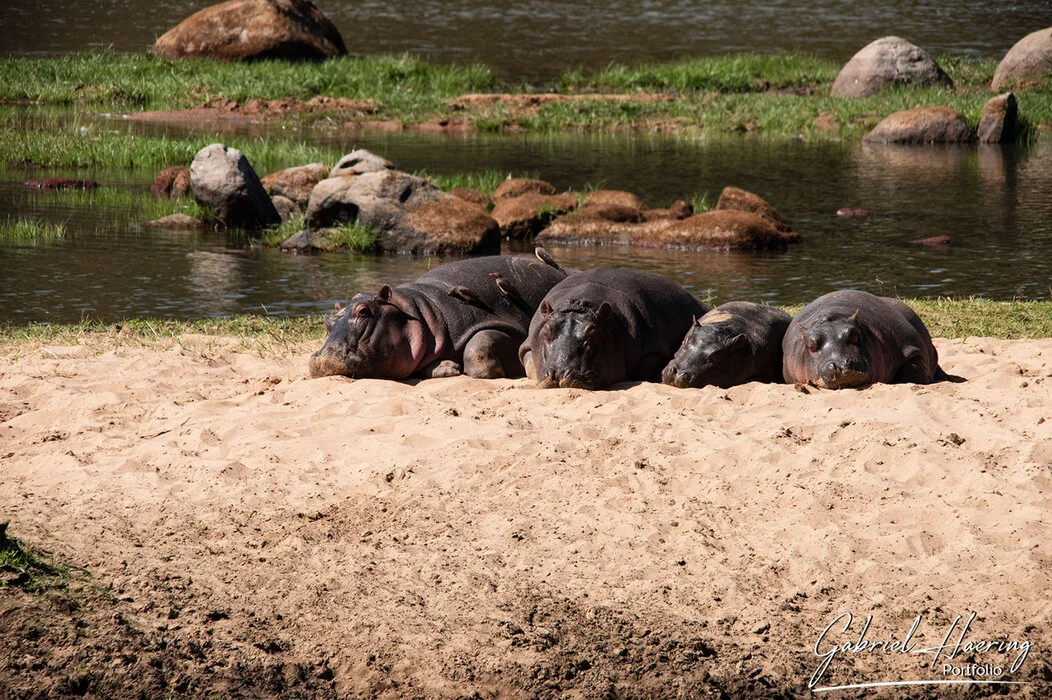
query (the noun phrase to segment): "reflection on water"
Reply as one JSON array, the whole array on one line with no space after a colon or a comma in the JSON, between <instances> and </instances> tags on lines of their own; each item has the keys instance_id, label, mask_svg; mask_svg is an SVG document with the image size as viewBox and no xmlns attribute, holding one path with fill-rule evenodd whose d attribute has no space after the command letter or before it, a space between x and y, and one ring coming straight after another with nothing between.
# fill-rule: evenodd
<instances>
[{"instance_id":1,"label":"reflection on water","mask_svg":"<svg viewBox=\"0 0 1052 700\"><path fill-rule=\"evenodd\" d=\"M934 53L953 53L1001 58L1011 45L1028 33L1052 25L1052 3L999 0L888 0L878 3L846 3L839 0L745 0L712 0L702 3L673 0L563 2L558 0L479 1L465 0L318 0L316 4L335 22L351 51L364 54L409 52L444 62L484 62L509 80L550 81L564 69L579 66L602 68L612 62L632 63L743 51L802 51L844 61L873 39L890 34L902 36ZM215 3L211 0L108 0L74 3L61 0L5 0L0 7L0 53L20 55L56 54L108 46L123 52L145 52L160 35L194 12Z\"/></svg>"},{"instance_id":2,"label":"reflection on water","mask_svg":"<svg viewBox=\"0 0 1052 700\"><path fill-rule=\"evenodd\" d=\"M906 148L834 143L775 143L745 139L714 141L619 135L437 137L407 134L366 136L321 132L309 135L318 142L336 143L341 153L363 146L394 161L401 169L438 174L492 170L536 174L562 189L600 187L633 191L654 207L733 184L757 193L777 207L803 237L803 243L782 254L691 253L617 247L553 247L552 252L568 266L630 265L670 275L701 296L719 303L734 299L799 303L836 288L853 287L891 295L931 297L945 295L1048 299L1052 266L1052 147ZM26 190L24 171L0 170L0 216L24 216L64 221L70 236L46 247L0 243L0 322L75 321L84 316L112 319L141 316L189 318L247 313L281 315L320 314L359 291L412 280L438 261L402 256L298 256L252 247L224 235L145 232L136 226L143 217L133 210L71 205L67 197ZM150 173L106 172L74 174L96 178L105 187L127 188L147 196ZM953 238L952 248L909 246L910 240L942 235ZM874 213L868 218L838 218L840 207L864 207ZM524 245L510 250L531 253Z\"/></svg>"}]
</instances>

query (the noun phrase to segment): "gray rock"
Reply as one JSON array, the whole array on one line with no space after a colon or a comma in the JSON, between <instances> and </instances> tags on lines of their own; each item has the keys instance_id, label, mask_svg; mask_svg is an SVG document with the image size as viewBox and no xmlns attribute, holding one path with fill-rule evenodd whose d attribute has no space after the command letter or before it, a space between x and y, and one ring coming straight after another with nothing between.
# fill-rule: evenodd
<instances>
[{"instance_id":1,"label":"gray rock","mask_svg":"<svg viewBox=\"0 0 1052 700\"><path fill-rule=\"evenodd\" d=\"M190 169L191 188L196 199L211 209L219 221L229 227L252 229L264 228L280 224L281 218L248 161L241 152L217 143L201 149L195 156Z\"/></svg>"},{"instance_id":2,"label":"gray rock","mask_svg":"<svg viewBox=\"0 0 1052 700\"><path fill-rule=\"evenodd\" d=\"M876 94L893 84L913 84L929 86L941 83L952 88L953 82L932 57L922 49L899 37L889 36L874 41L855 54L840 72L831 90L831 96L864 97Z\"/></svg>"},{"instance_id":3,"label":"gray rock","mask_svg":"<svg viewBox=\"0 0 1052 700\"><path fill-rule=\"evenodd\" d=\"M364 208L370 211L377 208L386 209L372 200L382 200L395 205L399 209L448 196L430 181L403 172L391 170L382 170L351 177L339 177L323 180L314 187L306 211L306 223L309 228L314 229L359 219L359 210Z\"/></svg>"},{"instance_id":4,"label":"gray rock","mask_svg":"<svg viewBox=\"0 0 1052 700\"><path fill-rule=\"evenodd\" d=\"M206 227L205 223L198 219L185 214L172 214L159 219L143 223L142 227L146 229L171 230L198 231L203 231Z\"/></svg>"},{"instance_id":5,"label":"gray rock","mask_svg":"<svg viewBox=\"0 0 1052 700\"><path fill-rule=\"evenodd\" d=\"M394 166L391 162L365 149L358 149L344 156L332 169L329 174L329 178L352 175L357 175L384 170L393 170Z\"/></svg>"},{"instance_id":6,"label":"gray rock","mask_svg":"<svg viewBox=\"0 0 1052 700\"><path fill-rule=\"evenodd\" d=\"M922 144L929 143L967 143L975 140L975 132L962 114L950 107L922 107L893 113L880 122L871 132L864 137L864 142L875 143Z\"/></svg>"},{"instance_id":7,"label":"gray rock","mask_svg":"<svg viewBox=\"0 0 1052 700\"><path fill-rule=\"evenodd\" d=\"M995 97L986 102L981 112L978 134L979 142L984 144L1001 143L1007 143L1013 141L1018 131L1018 106L1015 96L1011 93L1006 93Z\"/></svg>"},{"instance_id":8,"label":"gray rock","mask_svg":"<svg viewBox=\"0 0 1052 700\"><path fill-rule=\"evenodd\" d=\"M997 66L991 85L992 90L1001 90L1015 80L1030 77L1047 77L1052 67L1052 27L1031 33L1016 43Z\"/></svg>"},{"instance_id":9,"label":"gray rock","mask_svg":"<svg viewBox=\"0 0 1052 700\"><path fill-rule=\"evenodd\" d=\"M261 182L268 194L272 196L280 195L293 201L301 208L305 208L309 200L310 194L316 184L328 176L329 169L324 163L314 163L308 165L293 167L272 173L262 178Z\"/></svg>"}]
</instances>

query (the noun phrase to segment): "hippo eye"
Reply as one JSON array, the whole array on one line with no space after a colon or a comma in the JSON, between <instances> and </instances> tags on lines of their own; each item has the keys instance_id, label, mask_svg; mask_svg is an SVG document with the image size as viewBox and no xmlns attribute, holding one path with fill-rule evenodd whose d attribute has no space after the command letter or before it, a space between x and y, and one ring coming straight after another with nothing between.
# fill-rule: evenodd
<instances>
[{"instance_id":1,"label":"hippo eye","mask_svg":"<svg viewBox=\"0 0 1052 700\"><path fill-rule=\"evenodd\" d=\"M354 310L354 315L357 320L366 320L372 318L373 312L369 305L364 303L356 306Z\"/></svg>"}]
</instances>

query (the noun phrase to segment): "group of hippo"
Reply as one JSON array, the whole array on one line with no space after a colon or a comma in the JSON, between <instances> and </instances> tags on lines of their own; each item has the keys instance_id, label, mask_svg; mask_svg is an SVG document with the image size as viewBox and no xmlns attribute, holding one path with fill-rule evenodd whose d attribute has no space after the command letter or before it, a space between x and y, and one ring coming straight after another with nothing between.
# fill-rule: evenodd
<instances>
[{"instance_id":1,"label":"group of hippo","mask_svg":"<svg viewBox=\"0 0 1052 700\"><path fill-rule=\"evenodd\" d=\"M729 302L714 309L665 276L628 268L597 268L579 272L564 270L540 247L536 259L520 256L490 256L448 263L407 284L358 295L326 320L327 342L310 359L310 375L395 379L445 377L463 374L477 378L528 377L544 387L599 389L624 381L659 381L679 387L732 386L752 381L804 384L833 389L894 382L931 383L941 371L930 334L917 314L901 301L852 290L835 291L812 301L793 318L778 308L746 302Z\"/></svg>"}]
</instances>

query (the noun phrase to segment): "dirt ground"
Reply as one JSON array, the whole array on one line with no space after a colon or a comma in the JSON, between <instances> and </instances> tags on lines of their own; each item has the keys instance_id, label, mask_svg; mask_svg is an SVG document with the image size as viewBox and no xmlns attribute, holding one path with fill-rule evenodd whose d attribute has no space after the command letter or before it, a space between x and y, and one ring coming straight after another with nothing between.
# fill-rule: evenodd
<instances>
[{"instance_id":1,"label":"dirt ground","mask_svg":"<svg viewBox=\"0 0 1052 700\"><path fill-rule=\"evenodd\" d=\"M258 352L231 338L188 337L144 348L111 340L71 346L0 346L0 518L12 536L70 570L64 586L32 591L10 581L0 589L0 697L795 697L838 685L917 681L926 685L822 691L818 697L967 697L996 693L1031 698L1052 696L1052 557L1052 341L936 340L944 369L968 381L827 391L761 384L693 391L640 383L600 392L534 389L527 380L441 379L407 383L307 377L308 344ZM1012 681L1012 685L945 684L965 680Z\"/></svg>"}]
</instances>

